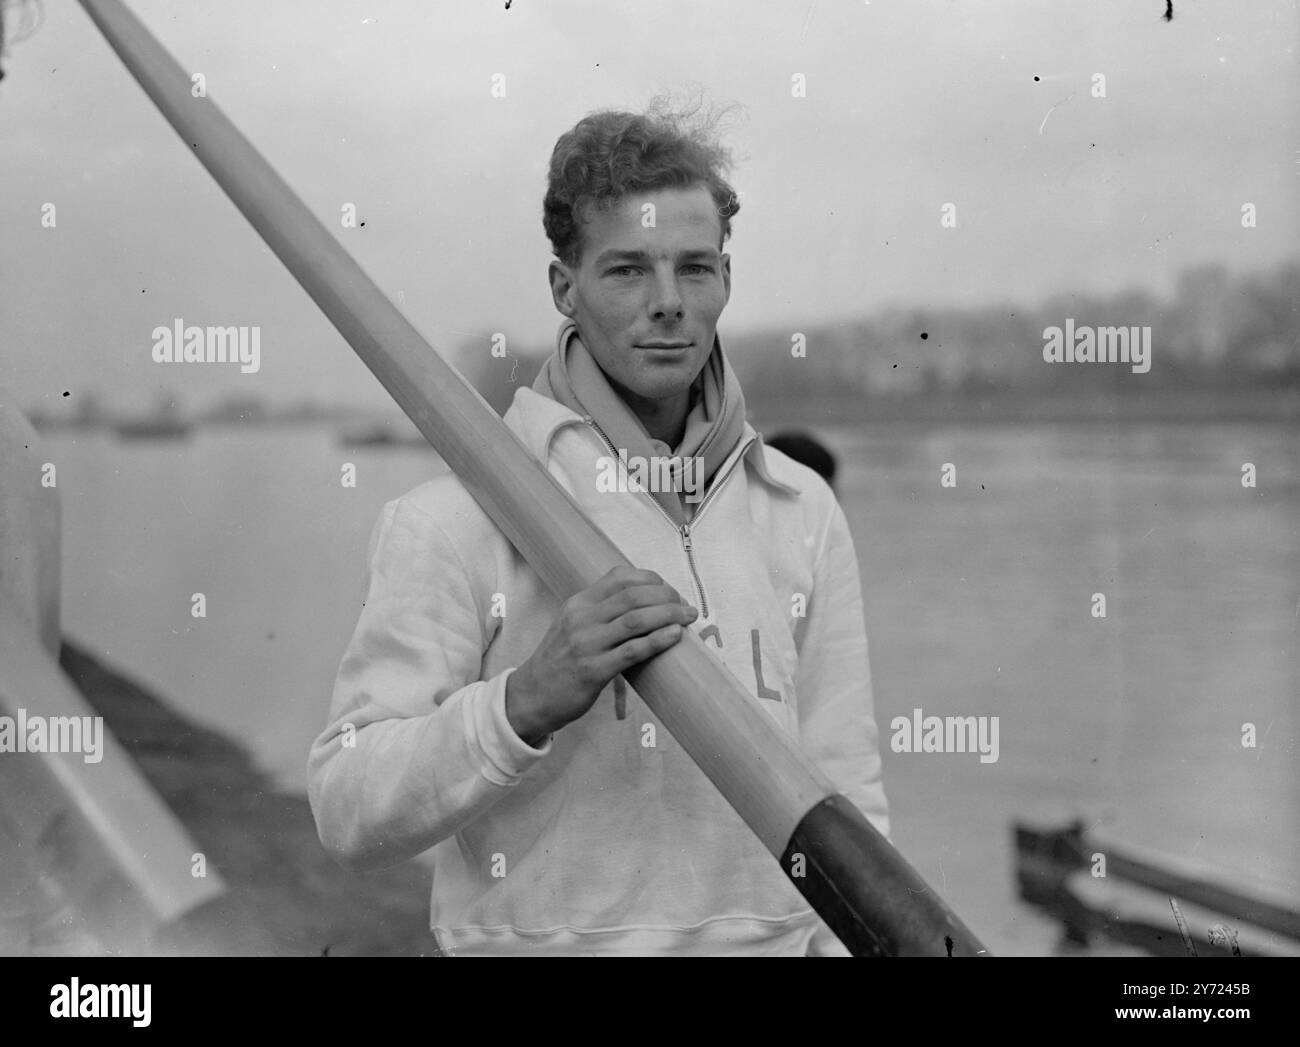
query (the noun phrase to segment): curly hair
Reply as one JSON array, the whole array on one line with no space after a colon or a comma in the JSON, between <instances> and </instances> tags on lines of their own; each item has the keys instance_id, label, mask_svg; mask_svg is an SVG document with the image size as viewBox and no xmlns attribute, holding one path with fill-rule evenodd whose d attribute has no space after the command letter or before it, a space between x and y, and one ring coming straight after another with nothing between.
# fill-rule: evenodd
<instances>
[{"instance_id":1,"label":"curly hair","mask_svg":"<svg viewBox=\"0 0 1300 1047\"><path fill-rule=\"evenodd\" d=\"M577 265L581 256L583 210L589 205L609 209L630 194L703 185L713 197L721 223L722 243L731 235L731 220L741 208L736 193L722 174L731 167L731 154L717 140L716 129L723 113L714 112L701 116L699 111L669 112L664 101L656 100L644 114L607 110L589 114L557 140L549 165L547 192L543 204L543 225L556 257L566 265Z\"/></svg>"}]
</instances>

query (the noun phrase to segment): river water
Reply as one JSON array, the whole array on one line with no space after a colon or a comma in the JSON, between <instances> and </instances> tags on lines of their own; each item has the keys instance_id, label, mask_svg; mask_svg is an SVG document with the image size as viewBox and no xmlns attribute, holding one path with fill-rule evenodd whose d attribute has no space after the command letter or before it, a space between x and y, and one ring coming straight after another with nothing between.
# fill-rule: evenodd
<instances>
[{"instance_id":1,"label":"river water","mask_svg":"<svg viewBox=\"0 0 1300 1047\"><path fill-rule=\"evenodd\" d=\"M1052 949L1056 927L1015 899L1011 826L1018 817L1045 824L1076 816L1112 837L1208 864L1236 883L1268 882L1300 898L1300 778L1296 745L1300 720L1300 433L1275 424L1035 424L881 425L827 431L842 464L838 492L855 534L865 598L874 688L896 844L996 952L1042 954ZM365 595L365 544L380 506L444 468L431 451L344 448L326 428L206 429L183 441L122 441L110 435L59 433L46 438L64 505L64 623L68 634L187 713L237 737L287 789L304 787L306 752L325 719L333 678ZM999 717L997 762L972 753L892 752L893 721L918 715ZM339 483L344 462L357 466L356 488ZM193 593L204 593L207 618L191 617ZM1254 463L1258 486L1242 487L1242 465ZM956 487L940 485L944 463L955 466ZM1106 598L1106 617L1094 616L1098 592Z\"/></svg>"}]
</instances>

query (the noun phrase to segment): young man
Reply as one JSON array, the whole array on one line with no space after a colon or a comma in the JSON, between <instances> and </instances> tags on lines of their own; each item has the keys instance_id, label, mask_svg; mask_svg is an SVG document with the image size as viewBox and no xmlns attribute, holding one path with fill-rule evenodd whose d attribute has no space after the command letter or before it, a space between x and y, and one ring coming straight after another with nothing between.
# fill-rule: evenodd
<instances>
[{"instance_id":1,"label":"young man","mask_svg":"<svg viewBox=\"0 0 1300 1047\"><path fill-rule=\"evenodd\" d=\"M722 174L726 156L706 130L688 130L674 117L601 111L559 138L551 162L543 222L556 255L548 277L561 324L557 348L531 389L520 390L504 420L639 569L617 570L560 604L452 476L439 477L385 506L371 539L369 596L338 674L329 724L310 752L309 793L322 842L342 863L358 869L387 866L433 848L432 926L442 948L451 954L782 954L845 952L747 827L619 675L695 630L755 698L883 832L888 832L856 560L846 521L828 487L813 471L765 448L745 419L743 395L714 332L732 285L730 257L722 252L738 203Z\"/></svg>"}]
</instances>

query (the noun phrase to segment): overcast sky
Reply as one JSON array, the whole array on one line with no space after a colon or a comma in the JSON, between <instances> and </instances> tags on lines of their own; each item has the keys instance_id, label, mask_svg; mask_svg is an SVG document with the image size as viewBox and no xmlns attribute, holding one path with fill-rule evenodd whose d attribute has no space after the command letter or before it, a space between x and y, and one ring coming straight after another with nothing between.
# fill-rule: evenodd
<instances>
[{"instance_id":1,"label":"overcast sky","mask_svg":"<svg viewBox=\"0 0 1300 1047\"><path fill-rule=\"evenodd\" d=\"M589 2L534 0L456 2L305 0L132 0L131 6L307 201L434 344L445 349L501 330L514 346L550 344L557 322L544 277L550 253L539 222L545 167L556 137L592 108L641 108L654 93L698 84L710 100L744 107L729 139L740 161L732 176L743 203L731 243L734 283L722 334L775 324L790 330L887 306L1033 302L1051 294L1142 287L1166 294L1181 268L1216 261L1239 271L1267 269L1297 251L1300 101L1295 0L1178 0L1172 24L1162 20L1163 0L964 2L882 0ZM75 2L54 0L38 33L11 45L0 100L0 381L22 404L55 403L63 390L97 389L114 403L147 406L164 386L192 407L240 390L279 402L305 397L383 404L383 393L158 114ZM217 366L168 369L150 360L152 328L174 322L262 327L262 369L256 376ZM354 202L365 228L340 228L342 203ZM41 228L41 206L57 205L57 228ZM940 228L943 204L956 204L957 228ZM1258 228L1242 229L1241 206L1255 204ZM491 97L492 75L505 74L506 97ZM1105 74L1105 98L1092 97L1094 73ZM791 94L795 73L806 76L806 98Z\"/></svg>"}]
</instances>

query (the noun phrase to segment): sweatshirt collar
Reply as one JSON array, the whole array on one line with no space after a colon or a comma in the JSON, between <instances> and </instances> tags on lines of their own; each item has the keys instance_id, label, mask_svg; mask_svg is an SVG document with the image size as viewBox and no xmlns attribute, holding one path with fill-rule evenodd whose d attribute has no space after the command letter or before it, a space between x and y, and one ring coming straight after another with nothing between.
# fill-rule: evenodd
<instances>
[{"instance_id":1,"label":"sweatshirt collar","mask_svg":"<svg viewBox=\"0 0 1300 1047\"><path fill-rule=\"evenodd\" d=\"M562 404L527 387L522 387L516 391L514 399L504 418L505 422L544 463L549 460L551 443L562 428L575 425L588 428L584 417ZM765 447L761 437L749 423L745 422L742 436L732 453L740 452L757 475L769 486L790 495L797 496L803 492L800 486L775 479L765 458Z\"/></svg>"}]
</instances>

